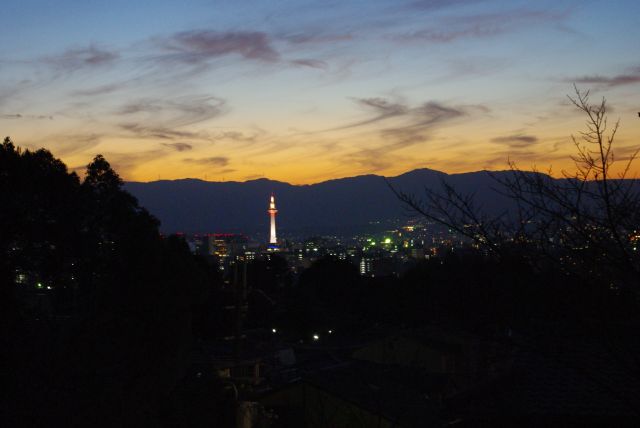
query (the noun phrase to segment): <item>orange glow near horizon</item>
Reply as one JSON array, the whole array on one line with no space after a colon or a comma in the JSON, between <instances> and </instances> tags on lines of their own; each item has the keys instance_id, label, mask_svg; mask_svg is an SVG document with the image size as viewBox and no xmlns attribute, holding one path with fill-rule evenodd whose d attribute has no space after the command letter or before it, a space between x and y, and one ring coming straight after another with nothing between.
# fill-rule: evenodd
<instances>
[{"instance_id":1,"label":"orange glow near horizon","mask_svg":"<svg viewBox=\"0 0 640 428\"><path fill-rule=\"evenodd\" d=\"M56 1L56 7L36 7L30 2L7 0L11 16L4 26L2 66L0 70L0 133L11 136L16 145L32 149L44 147L80 173L96 154L102 154L126 181L193 178L210 181L244 181L262 177L300 185L365 174L393 176L422 167L450 173L505 169L510 159L524 169L553 167L554 175L573 170L571 155L575 153L570 136L584 130L584 119L567 99L574 85L591 92L592 103L607 97L611 122L619 118L622 124L615 145L617 158L624 161L640 143L640 45L637 40L640 1L622 0L614 3L580 2L570 8L563 2L511 2L506 0L337 2L329 8L310 1L272 2L261 0L190 4L169 0L161 5L118 1L81 7L67 0ZM640 166L635 164L631 174L640 175ZM127 12L113 15L120 7Z\"/></svg>"},{"instance_id":2,"label":"orange glow near horizon","mask_svg":"<svg viewBox=\"0 0 640 428\"><path fill-rule=\"evenodd\" d=\"M564 172L571 174L575 169L571 156L576 153L570 134L578 136L583 123L579 114L562 125L576 127L567 130L565 136L551 134L546 137L538 130L535 144L530 144L526 133L513 134L511 141L497 139L494 135L505 135L505 132L475 129L477 125L453 124L451 128L443 128L421 143L389 151L385 149L387 142L375 130L342 138L337 131L322 137L322 143L316 148L305 148L304 137L295 136L284 150L273 153L256 151L256 144L246 150L236 149L235 156L228 156L234 148L221 144L207 152L202 161L190 161L192 154L154 149L155 141L127 139L123 140L104 138L103 142L89 150L66 154L63 146L62 155L58 155L56 143L45 147L82 175L85 166L98 153L103 154L125 180L142 182L193 178L209 181L246 181L262 177L294 184L311 184L332 179L369 174L394 176L419 168L428 168L451 174L487 170L503 170L509 168L509 161L515 162L519 168L529 170L536 168L560 178ZM622 122L614 147L617 161L611 173L616 177L623 169L639 138L640 124L639 120L634 129ZM635 162L629 175L640 174L640 163ZM136 147L138 151L129 150L115 151L119 147ZM552 132L560 132L559 124L552 124ZM20 136L13 139L15 144L23 146ZM37 149L39 145L29 144L26 148ZM488 135L484 138L477 136L480 131ZM140 155L139 148L149 148ZM309 142L318 137L310 135ZM527 144L536 146L533 151Z\"/></svg>"}]
</instances>

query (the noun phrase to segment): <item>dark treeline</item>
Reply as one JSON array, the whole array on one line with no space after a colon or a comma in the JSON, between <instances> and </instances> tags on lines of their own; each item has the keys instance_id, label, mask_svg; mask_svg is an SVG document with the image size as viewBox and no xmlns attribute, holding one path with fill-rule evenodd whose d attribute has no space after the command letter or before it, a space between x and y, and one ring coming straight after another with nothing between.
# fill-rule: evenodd
<instances>
[{"instance_id":1,"label":"dark treeline","mask_svg":"<svg viewBox=\"0 0 640 428\"><path fill-rule=\"evenodd\" d=\"M475 253L460 253L452 252L444 257L413 263L400 278L393 275L373 278L361 275L352 263L328 256L317 261L302 273L295 286L282 286L281 291L273 290L283 310L269 313L269 317L261 320L283 327L291 334L291 338L308 337L314 331L335 330L343 335L356 336L375 325L395 329L420 327L429 323L444 323L475 332L511 329L526 329L532 324L543 322L553 323L571 328L590 328L595 323L617 324L638 321L638 303L635 293L625 289L611 289L608 283L569 276L562 270L549 266L543 270L534 269L522 259L502 260Z\"/></svg>"},{"instance_id":2,"label":"dark treeline","mask_svg":"<svg viewBox=\"0 0 640 428\"><path fill-rule=\"evenodd\" d=\"M8 138L0 147L0 304L1 328L3 404L8 426L90 426L155 425L159 407L183 375L192 336L192 320L202 318L197 312L216 282L214 271L202 261L192 256L184 242L174 237L162 238L158 232L158 222L129 194L122 190L122 181L101 155L88 165L84 181L46 150L30 151L17 149Z\"/></svg>"}]
</instances>

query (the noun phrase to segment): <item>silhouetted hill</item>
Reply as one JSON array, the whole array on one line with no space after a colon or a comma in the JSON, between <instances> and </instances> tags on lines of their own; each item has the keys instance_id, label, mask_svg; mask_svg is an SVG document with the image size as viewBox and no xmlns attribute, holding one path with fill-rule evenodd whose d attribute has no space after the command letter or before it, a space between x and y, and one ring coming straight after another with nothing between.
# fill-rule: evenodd
<instances>
[{"instance_id":1,"label":"silhouetted hill","mask_svg":"<svg viewBox=\"0 0 640 428\"><path fill-rule=\"evenodd\" d=\"M267 230L268 218L266 211L270 193L275 192L278 209L278 227L284 231L312 234L360 230L372 222L398 218L409 218L409 214L389 188L387 181L395 188L418 196L423 194L425 187L439 187L442 180L447 180L463 193L474 192L481 203L491 212L503 211L508 205L506 198L496 193L492 188L496 186L495 180L485 171L460 174L448 174L428 169L417 169L395 177L386 178L376 175L366 175L332 180L310 185L296 185L265 179L242 182L208 182L195 179L165 180L146 183L134 182L126 183L126 189L139 199L141 204L162 221L161 229L168 233L176 232L241 231L249 233ZM499 177L511 172L505 171L491 173Z\"/></svg>"}]
</instances>

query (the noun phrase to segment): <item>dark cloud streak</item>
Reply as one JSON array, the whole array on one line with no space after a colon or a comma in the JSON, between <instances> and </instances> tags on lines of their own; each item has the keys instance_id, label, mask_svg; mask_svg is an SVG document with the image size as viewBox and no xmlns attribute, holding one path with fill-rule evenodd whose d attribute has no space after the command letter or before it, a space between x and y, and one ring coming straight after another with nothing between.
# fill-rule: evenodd
<instances>
[{"instance_id":1,"label":"dark cloud streak","mask_svg":"<svg viewBox=\"0 0 640 428\"><path fill-rule=\"evenodd\" d=\"M505 144L510 147L515 149L526 148L538 143L539 139L535 136L529 135L516 134L512 135L492 138L491 141L492 142L500 144Z\"/></svg>"},{"instance_id":2,"label":"dark cloud streak","mask_svg":"<svg viewBox=\"0 0 640 428\"><path fill-rule=\"evenodd\" d=\"M298 66L302 66L307 67L319 69L327 69L329 65L325 62L320 60L310 59L296 59L298 60L293 60L292 59L291 64Z\"/></svg>"},{"instance_id":3,"label":"dark cloud streak","mask_svg":"<svg viewBox=\"0 0 640 428\"><path fill-rule=\"evenodd\" d=\"M54 120L53 116L49 115L24 115L19 113L17 114L6 114L0 115L0 119L21 119L42 120Z\"/></svg>"},{"instance_id":4,"label":"dark cloud streak","mask_svg":"<svg viewBox=\"0 0 640 428\"><path fill-rule=\"evenodd\" d=\"M70 72L84 68L93 68L106 65L115 62L119 57L119 53L103 49L94 45L91 45L85 48L80 48L70 49L58 55L43 58L42 61L47 64L60 71Z\"/></svg>"},{"instance_id":5,"label":"dark cloud streak","mask_svg":"<svg viewBox=\"0 0 640 428\"><path fill-rule=\"evenodd\" d=\"M193 147L191 144L180 142L176 142L178 143L161 143L162 145L166 147L171 148L179 152L181 152L188 151L193 149Z\"/></svg>"},{"instance_id":6,"label":"dark cloud streak","mask_svg":"<svg viewBox=\"0 0 640 428\"><path fill-rule=\"evenodd\" d=\"M620 86L640 83L640 67L636 67L629 72L630 73L616 75L611 77L599 75L584 76L575 78L568 80L580 84L591 84L600 85L608 87L615 87Z\"/></svg>"},{"instance_id":7,"label":"dark cloud streak","mask_svg":"<svg viewBox=\"0 0 640 428\"><path fill-rule=\"evenodd\" d=\"M464 6L474 4L485 2L487 0L418 0L410 3L410 8L415 9L428 11L432 11L449 8L460 6Z\"/></svg>"},{"instance_id":8,"label":"dark cloud streak","mask_svg":"<svg viewBox=\"0 0 640 428\"><path fill-rule=\"evenodd\" d=\"M490 110L486 106L478 105L448 106L442 103L431 101L424 103L417 107L411 107L404 105L390 102L381 98L372 98L357 101L373 108L380 113L372 119L354 124L355 126L368 125L387 118L400 117L404 123L400 125L383 129L379 131L382 138L385 143L377 147L365 147L346 155L342 161L348 163L355 163L367 168L372 171L381 171L402 160L395 152L411 146L429 141L433 132L441 126L452 121L478 113L486 113Z\"/></svg>"},{"instance_id":9,"label":"dark cloud streak","mask_svg":"<svg viewBox=\"0 0 640 428\"><path fill-rule=\"evenodd\" d=\"M369 125L394 117L405 115L409 112L409 108L406 106L399 103L395 103L379 97L375 97L373 98L355 98L354 101L364 107L374 111L377 114L372 118L330 129L333 130L341 130Z\"/></svg>"},{"instance_id":10,"label":"dark cloud streak","mask_svg":"<svg viewBox=\"0 0 640 428\"><path fill-rule=\"evenodd\" d=\"M92 88L75 90L70 94L76 96L93 96L111 93L117 91L125 86L122 84L107 84Z\"/></svg>"},{"instance_id":11,"label":"dark cloud streak","mask_svg":"<svg viewBox=\"0 0 640 428\"><path fill-rule=\"evenodd\" d=\"M133 115L141 113L146 113L159 116L167 111L171 118L161 118L164 120L163 127L171 126L172 127L189 125L218 117L226 113L228 109L225 100L216 97L208 96L200 97L183 97L171 100L159 99L141 99L122 106L116 113L119 115Z\"/></svg>"},{"instance_id":12,"label":"dark cloud streak","mask_svg":"<svg viewBox=\"0 0 640 428\"><path fill-rule=\"evenodd\" d=\"M236 54L245 59L267 62L279 61L280 55L272 45L272 41L267 33L238 31L234 32L222 32L202 30L193 30L175 34L161 43L165 51L169 52L167 59L190 64L196 64L227 55Z\"/></svg>"},{"instance_id":13,"label":"dark cloud streak","mask_svg":"<svg viewBox=\"0 0 640 428\"><path fill-rule=\"evenodd\" d=\"M554 13L550 12L524 9L495 13L450 17L441 20L432 27L393 37L398 42L425 42L441 44L453 42L461 39L490 37L511 32L537 24L559 23L567 17L567 13Z\"/></svg>"},{"instance_id":14,"label":"dark cloud streak","mask_svg":"<svg viewBox=\"0 0 640 428\"><path fill-rule=\"evenodd\" d=\"M73 154L85 152L90 149L98 145L103 137L103 135L96 133L91 133L89 134L82 134L60 135L50 139L50 140L57 141L56 148L56 156L68 156Z\"/></svg>"},{"instance_id":15,"label":"dark cloud streak","mask_svg":"<svg viewBox=\"0 0 640 428\"><path fill-rule=\"evenodd\" d=\"M332 44L334 43L350 41L354 39L353 35L349 33L339 34L313 34L303 33L294 35L282 36L281 38L292 44L326 44L324 43Z\"/></svg>"},{"instance_id":16,"label":"dark cloud streak","mask_svg":"<svg viewBox=\"0 0 640 428\"><path fill-rule=\"evenodd\" d=\"M197 138L201 137L197 133L186 131L182 131L160 126L147 126L131 122L133 123L123 123L119 125L120 128L131 133L136 135L137 137L150 138L154 138L168 140L187 138Z\"/></svg>"},{"instance_id":17,"label":"dark cloud streak","mask_svg":"<svg viewBox=\"0 0 640 428\"><path fill-rule=\"evenodd\" d=\"M223 167L229 165L229 158L222 156L217 156L213 157L201 158L196 159L192 158L187 158L183 159L183 162L193 164L210 166L219 167Z\"/></svg>"}]
</instances>

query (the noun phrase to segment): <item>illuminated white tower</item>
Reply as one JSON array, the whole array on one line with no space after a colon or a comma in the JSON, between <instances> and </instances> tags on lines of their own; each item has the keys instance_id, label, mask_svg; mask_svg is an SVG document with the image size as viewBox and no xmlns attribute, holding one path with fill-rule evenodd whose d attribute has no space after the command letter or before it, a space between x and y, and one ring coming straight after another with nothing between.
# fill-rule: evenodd
<instances>
[{"instance_id":1,"label":"illuminated white tower","mask_svg":"<svg viewBox=\"0 0 640 428\"><path fill-rule=\"evenodd\" d=\"M269 243L272 247L277 245L276 226L276 219L275 219L277 211L275 204L275 199L273 193L270 198L270 202L268 212L270 216L270 238Z\"/></svg>"}]
</instances>

